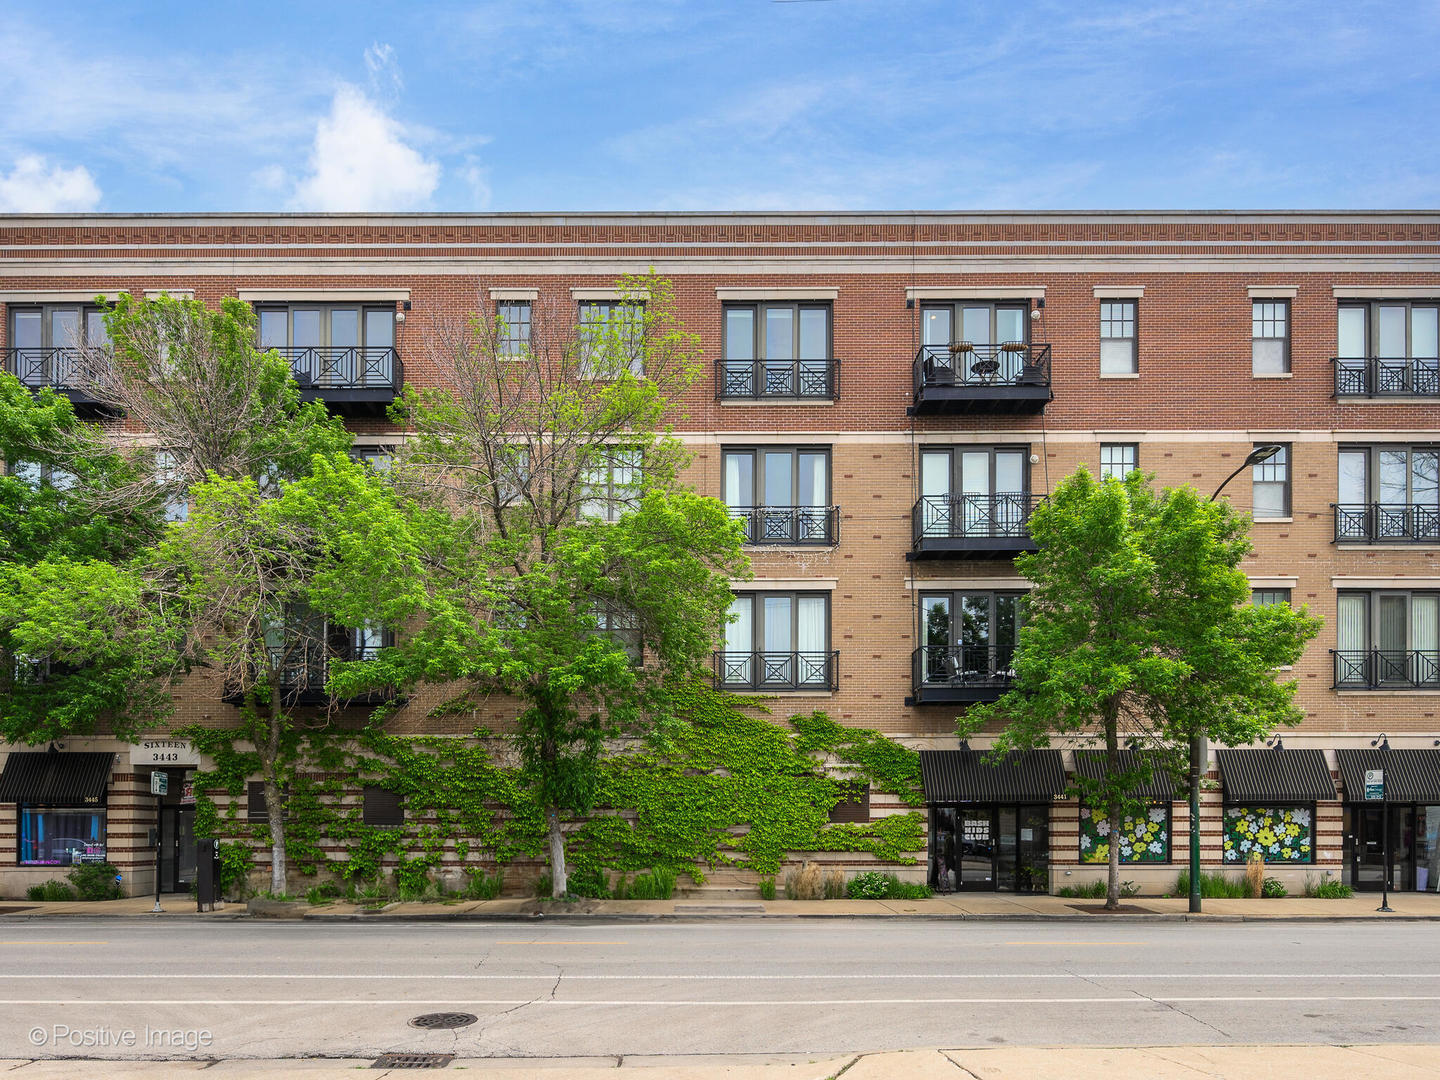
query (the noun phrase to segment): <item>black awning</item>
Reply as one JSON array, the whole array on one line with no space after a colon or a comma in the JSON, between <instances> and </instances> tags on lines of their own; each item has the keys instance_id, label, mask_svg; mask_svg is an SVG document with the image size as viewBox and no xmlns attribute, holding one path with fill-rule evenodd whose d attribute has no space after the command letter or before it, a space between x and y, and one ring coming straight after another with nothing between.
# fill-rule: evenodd
<instances>
[{"instance_id":1,"label":"black awning","mask_svg":"<svg viewBox=\"0 0 1440 1080\"><path fill-rule=\"evenodd\" d=\"M1005 803L1048 802L1065 791L1066 783L1060 752L1055 750L1037 750L1007 753L1001 764L989 765L984 752L969 750L921 750L920 757L923 789L928 803Z\"/></svg>"},{"instance_id":2,"label":"black awning","mask_svg":"<svg viewBox=\"0 0 1440 1080\"><path fill-rule=\"evenodd\" d=\"M1245 749L1221 749L1216 751L1225 799L1229 802L1302 802L1335 800L1338 794L1321 750Z\"/></svg>"},{"instance_id":3,"label":"black awning","mask_svg":"<svg viewBox=\"0 0 1440 1080\"><path fill-rule=\"evenodd\" d=\"M1389 801L1440 804L1440 749L1400 749L1385 751L1378 748L1337 749L1339 769L1347 800L1359 802L1364 800L1364 772L1370 769L1384 770L1386 794Z\"/></svg>"},{"instance_id":4,"label":"black awning","mask_svg":"<svg viewBox=\"0 0 1440 1080\"><path fill-rule=\"evenodd\" d=\"M111 752L10 752L0 773L0 803L26 803L57 806L104 805L114 756Z\"/></svg>"},{"instance_id":5,"label":"black awning","mask_svg":"<svg viewBox=\"0 0 1440 1080\"><path fill-rule=\"evenodd\" d=\"M1169 771L1151 758L1151 781L1136 788L1133 793L1136 797L1156 801L1169 801L1174 798L1175 786ZM1105 774L1106 752L1102 750L1076 750L1077 775L1087 779L1102 780ZM1120 755L1120 767L1123 772L1128 772L1140 766L1142 760L1139 751L1121 750Z\"/></svg>"}]
</instances>

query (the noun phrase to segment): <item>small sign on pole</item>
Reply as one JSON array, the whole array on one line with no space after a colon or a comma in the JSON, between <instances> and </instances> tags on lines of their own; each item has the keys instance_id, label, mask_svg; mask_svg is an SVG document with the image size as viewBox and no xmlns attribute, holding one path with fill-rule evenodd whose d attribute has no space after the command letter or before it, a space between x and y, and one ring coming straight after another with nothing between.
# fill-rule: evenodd
<instances>
[{"instance_id":1,"label":"small sign on pole","mask_svg":"<svg viewBox=\"0 0 1440 1080\"><path fill-rule=\"evenodd\" d=\"M164 796L168 794L168 774L162 771L157 770L151 772L151 794L158 796Z\"/></svg>"},{"instance_id":2,"label":"small sign on pole","mask_svg":"<svg viewBox=\"0 0 1440 1080\"><path fill-rule=\"evenodd\" d=\"M1384 774L1382 769L1366 769L1364 776L1364 800L1382 800L1384 796Z\"/></svg>"}]
</instances>

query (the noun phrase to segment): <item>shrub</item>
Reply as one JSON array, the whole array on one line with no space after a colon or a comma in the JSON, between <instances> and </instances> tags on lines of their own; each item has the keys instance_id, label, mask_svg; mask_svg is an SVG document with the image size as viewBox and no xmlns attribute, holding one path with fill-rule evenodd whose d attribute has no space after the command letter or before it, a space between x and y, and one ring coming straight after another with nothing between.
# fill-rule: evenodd
<instances>
[{"instance_id":1,"label":"shrub","mask_svg":"<svg viewBox=\"0 0 1440 1080\"><path fill-rule=\"evenodd\" d=\"M577 896L594 899L608 899L612 897L607 874L603 869L596 867L586 867L578 869L568 877L568 892ZM551 879L546 875L547 882Z\"/></svg>"},{"instance_id":2,"label":"shrub","mask_svg":"<svg viewBox=\"0 0 1440 1080\"><path fill-rule=\"evenodd\" d=\"M1288 895L1285 885L1278 879L1271 877L1266 877L1263 882L1261 895L1266 898L1282 898Z\"/></svg>"},{"instance_id":3,"label":"shrub","mask_svg":"<svg viewBox=\"0 0 1440 1080\"><path fill-rule=\"evenodd\" d=\"M614 894L616 899L650 900L669 899L673 897L676 880L674 872L664 868L653 868L649 873L637 874L632 883L623 878L617 884Z\"/></svg>"},{"instance_id":4,"label":"shrub","mask_svg":"<svg viewBox=\"0 0 1440 1080\"><path fill-rule=\"evenodd\" d=\"M1341 882L1332 880L1324 880L1316 881L1311 875L1307 874L1305 879L1304 896L1308 898L1331 899L1338 899L1349 898L1354 895L1352 887Z\"/></svg>"},{"instance_id":5,"label":"shrub","mask_svg":"<svg viewBox=\"0 0 1440 1080\"><path fill-rule=\"evenodd\" d=\"M220 868L220 885L222 894L229 899L244 900L250 891L250 874L253 864L253 854L249 845L240 841L227 841L219 844Z\"/></svg>"},{"instance_id":6,"label":"shrub","mask_svg":"<svg viewBox=\"0 0 1440 1080\"><path fill-rule=\"evenodd\" d=\"M469 899L492 900L498 897L503 889L504 879L503 870L497 868L496 872L492 875L487 873L482 869L472 869L467 872L468 880L463 894Z\"/></svg>"},{"instance_id":7,"label":"shrub","mask_svg":"<svg viewBox=\"0 0 1440 1080\"><path fill-rule=\"evenodd\" d=\"M826 872L824 879L824 899L843 899L847 894L847 885L844 871L837 867Z\"/></svg>"},{"instance_id":8,"label":"shrub","mask_svg":"<svg viewBox=\"0 0 1440 1080\"><path fill-rule=\"evenodd\" d=\"M1200 895L1204 898L1243 898L1247 895L1245 880L1228 878L1224 874L1202 872L1199 879ZM1176 894L1182 896L1188 896L1190 887L1189 871L1181 871L1177 879Z\"/></svg>"},{"instance_id":9,"label":"shrub","mask_svg":"<svg viewBox=\"0 0 1440 1080\"><path fill-rule=\"evenodd\" d=\"M822 872L819 866L807 861L801 868L788 871L785 878L785 893L788 900L818 900L824 897Z\"/></svg>"},{"instance_id":10,"label":"shrub","mask_svg":"<svg viewBox=\"0 0 1440 1080\"><path fill-rule=\"evenodd\" d=\"M68 874L69 880L74 885L81 901L101 901L121 898L120 874L114 866L108 863L92 863L74 867Z\"/></svg>"},{"instance_id":11,"label":"shrub","mask_svg":"<svg viewBox=\"0 0 1440 1080\"><path fill-rule=\"evenodd\" d=\"M382 871L377 871L373 878L356 890L356 900L363 906L381 906L395 899L395 891Z\"/></svg>"},{"instance_id":12,"label":"shrub","mask_svg":"<svg viewBox=\"0 0 1440 1080\"><path fill-rule=\"evenodd\" d=\"M73 901L76 897L75 891L67 883L52 879L42 884L33 885L27 888L26 895L30 901L44 902Z\"/></svg>"},{"instance_id":13,"label":"shrub","mask_svg":"<svg viewBox=\"0 0 1440 1080\"><path fill-rule=\"evenodd\" d=\"M319 905L327 903L342 896L344 891L339 883L331 881L319 883L306 891L306 901L312 905Z\"/></svg>"},{"instance_id":14,"label":"shrub","mask_svg":"<svg viewBox=\"0 0 1440 1080\"><path fill-rule=\"evenodd\" d=\"M1108 891L1107 882L1103 880L1096 880L1086 884L1062 886L1055 895L1066 898L1105 899Z\"/></svg>"},{"instance_id":15,"label":"shrub","mask_svg":"<svg viewBox=\"0 0 1440 1080\"><path fill-rule=\"evenodd\" d=\"M542 871L542 872L536 879L534 883L534 893L537 898L542 899L550 899L553 886L553 881L550 871Z\"/></svg>"},{"instance_id":16,"label":"shrub","mask_svg":"<svg viewBox=\"0 0 1440 1080\"><path fill-rule=\"evenodd\" d=\"M760 879L759 886L760 899L772 901L776 899L776 883L774 877Z\"/></svg>"},{"instance_id":17,"label":"shrub","mask_svg":"<svg viewBox=\"0 0 1440 1080\"><path fill-rule=\"evenodd\" d=\"M1262 897L1264 886L1265 868L1263 856L1258 852L1252 852L1247 860L1243 882L1245 897L1253 899Z\"/></svg>"},{"instance_id":18,"label":"shrub","mask_svg":"<svg viewBox=\"0 0 1440 1080\"><path fill-rule=\"evenodd\" d=\"M926 899L932 896L933 892L927 884L901 881L895 874L871 871L859 874L850 880L848 887L849 898L862 899Z\"/></svg>"}]
</instances>

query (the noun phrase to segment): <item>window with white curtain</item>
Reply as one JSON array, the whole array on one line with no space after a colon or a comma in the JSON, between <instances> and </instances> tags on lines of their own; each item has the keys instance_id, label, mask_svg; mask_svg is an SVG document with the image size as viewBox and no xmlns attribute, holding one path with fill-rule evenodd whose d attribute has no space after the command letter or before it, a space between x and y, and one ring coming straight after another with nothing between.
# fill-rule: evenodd
<instances>
[{"instance_id":1,"label":"window with white curtain","mask_svg":"<svg viewBox=\"0 0 1440 1080\"><path fill-rule=\"evenodd\" d=\"M1337 596L1336 685L1398 686L1440 686L1440 593L1401 590L1345 591Z\"/></svg>"},{"instance_id":2,"label":"window with white curtain","mask_svg":"<svg viewBox=\"0 0 1440 1080\"><path fill-rule=\"evenodd\" d=\"M642 455L639 449L614 447L609 449L594 463L587 468L582 479L584 494L580 507L580 516L608 522L617 521L621 515L636 508L640 496Z\"/></svg>"},{"instance_id":3,"label":"window with white curtain","mask_svg":"<svg viewBox=\"0 0 1440 1080\"><path fill-rule=\"evenodd\" d=\"M834 543L830 487L830 449L818 447L762 447L758 448L727 448L723 453L723 498L733 517L745 520L747 543Z\"/></svg>"},{"instance_id":4,"label":"window with white curtain","mask_svg":"<svg viewBox=\"0 0 1440 1080\"><path fill-rule=\"evenodd\" d=\"M1291 513L1290 448L1289 444L1281 444L1279 450L1269 458L1252 466L1252 517L1257 520L1289 517Z\"/></svg>"},{"instance_id":5,"label":"window with white curtain","mask_svg":"<svg viewBox=\"0 0 1440 1080\"><path fill-rule=\"evenodd\" d=\"M1102 302L1100 306L1100 373L1105 374L1128 374L1137 372L1137 331L1136 302L1132 300Z\"/></svg>"},{"instance_id":6,"label":"window with white curtain","mask_svg":"<svg viewBox=\"0 0 1440 1080\"><path fill-rule=\"evenodd\" d=\"M719 681L723 687L759 689L833 688L833 659L830 652L829 597L828 593L779 592L750 592L736 594L731 606L731 620L726 628L725 650L719 657Z\"/></svg>"},{"instance_id":7,"label":"window with white curtain","mask_svg":"<svg viewBox=\"0 0 1440 1080\"><path fill-rule=\"evenodd\" d=\"M1256 375L1283 374L1290 371L1289 328L1289 302L1285 300L1253 300L1252 305L1252 373Z\"/></svg>"}]
</instances>

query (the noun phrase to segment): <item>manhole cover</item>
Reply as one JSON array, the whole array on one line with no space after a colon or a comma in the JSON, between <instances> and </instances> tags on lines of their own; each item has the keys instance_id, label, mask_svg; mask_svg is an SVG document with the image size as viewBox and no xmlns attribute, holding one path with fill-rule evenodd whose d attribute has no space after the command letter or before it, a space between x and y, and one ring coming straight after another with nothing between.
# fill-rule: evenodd
<instances>
[{"instance_id":1,"label":"manhole cover","mask_svg":"<svg viewBox=\"0 0 1440 1080\"><path fill-rule=\"evenodd\" d=\"M382 1055L372 1063L371 1069L411 1069L444 1068L454 1060L454 1054L423 1054L397 1053Z\"/></svg>"},{"instance_id":2,"label":"manhole cover","mask_svg":"<svg viewBox=\"0 0 1440 1080\"><path fill-rule=\"evenodd\" d=\"M426 1014L412 1018L408 1023L413 1027L430 1030L456 1029L476 1023L478 1018L474 1015L460 1012L443 1012L439 1013Z\"/></svg>"}]
</instances>

